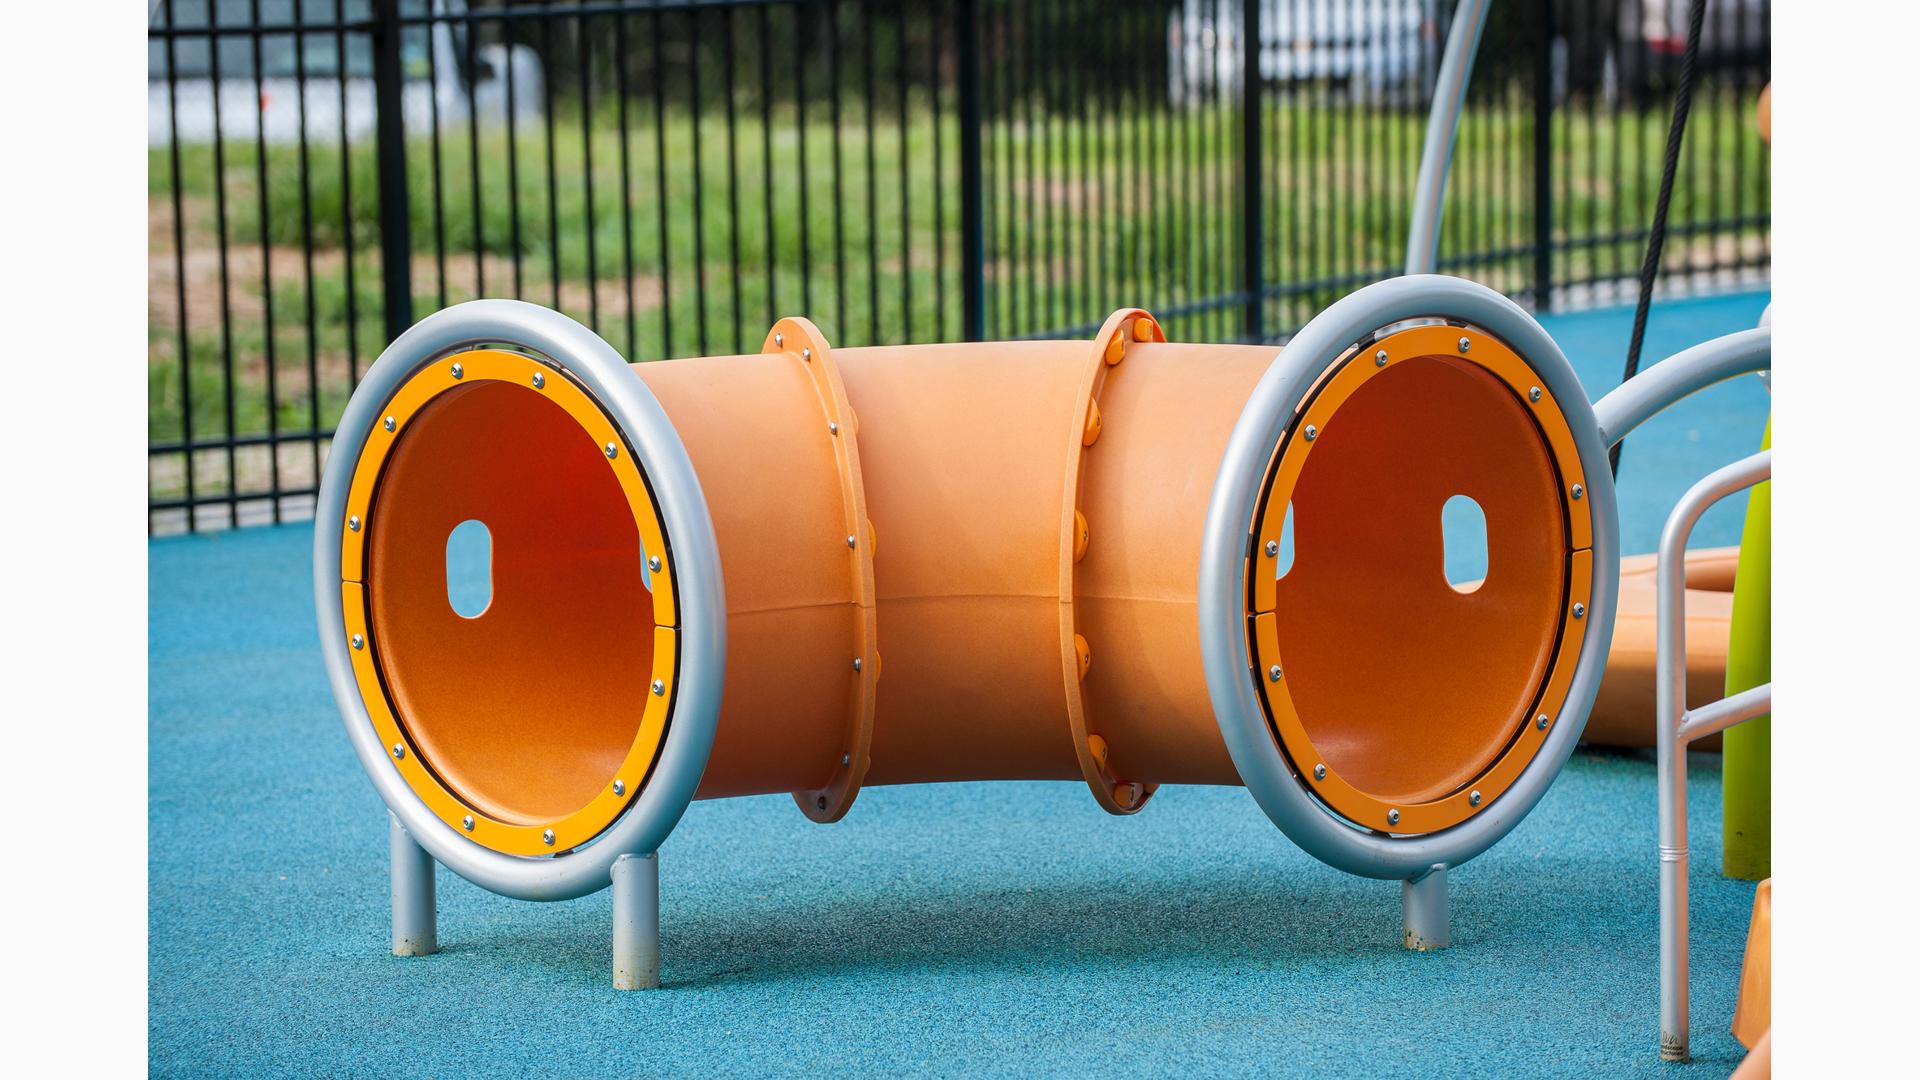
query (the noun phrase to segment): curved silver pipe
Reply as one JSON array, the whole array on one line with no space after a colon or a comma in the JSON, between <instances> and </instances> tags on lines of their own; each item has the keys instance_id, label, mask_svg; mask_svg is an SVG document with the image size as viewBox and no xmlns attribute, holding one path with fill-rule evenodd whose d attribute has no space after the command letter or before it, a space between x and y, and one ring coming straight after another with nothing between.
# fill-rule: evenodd
<instances>
[{"instance_id":1,"label":"curved silver pipe","mask_svg":"<svg viewBox=\"0 0 1920 1080\"><path fill-rule=\"evenodd\" d=\"M1689 853L1686 814L1686 748L1693 740L1772 711L1771 683L1753 688L1690 712L1686 709L1685 547L1697 522L1709 507L1734 493L1771 477L1771 451L1762 451L1710 473L1684 495L1666 521L1658 546L1656 678L1657 694L1656 740L1659 834L1659 934L1661 1058L1681 1062L1689 1057L1688 896Z\"/></svg>"},{"instance_id":2,"label":"curved silver pipe","mask_svg":"<svg viewBox=\"0 0 1920 1080\"><path fill-rule=\"evenodd\" d=\"M1771 370L1771 329L1758 328L1725 335L1686 349L1645 370L1603 397L1593 408L1605 446L1618 444L1628 433L1678 401L1706 387L1746 373Z\"/></svg>"},{"instance_id":3,"label":"curved silver pipe","mask_svg":"<svg viewBox=\"0 0 1920 1080\"><path fill-rule=\"evenodd\" d=\"M1409 275L1435 273L1443 210L1443 202L1459 122L1472 69L1491 0L1462 0L1456 10L1437 78L1428 121L1412 210L1404 273Z\"/></svg>"}]
</instances>

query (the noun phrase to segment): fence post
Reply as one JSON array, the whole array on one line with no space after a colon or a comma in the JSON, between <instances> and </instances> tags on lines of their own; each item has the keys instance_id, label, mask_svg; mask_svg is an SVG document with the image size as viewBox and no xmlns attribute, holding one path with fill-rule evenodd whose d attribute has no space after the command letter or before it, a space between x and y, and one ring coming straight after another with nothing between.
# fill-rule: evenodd
<instances>
[{"instance_id":1,"label":"fence post","mask_svg":"<svg viewBox=\"0 0 1920 1080\"><path fill-rule=\"evenodd\" d=\"M1261 72L1259 65L1261 54L1261 0L1242 0L1242 102L1243 118L1241 138L1242 260L1242 290L1244 299L1242 337L1249 342L1260 342L1264 337L1264 267L1261 166L1262 160Z\"/></svg>"},{"instance_id":2,"label":"fence post","mask_svg":"<svg viewBox=\"0 0 1920 1080\"><path fill-rule=\"evenodd\" d=\"M400 0L374 0L375 21L373 31L376 134L380 213L384 327L388 342L397 337L413 323L411 288L411 250L401 56Z\"/></svg>"},{"instance_id":3,"label":"fence post","mask_svg":"<svg viewBox=\"0 0 1920 1080\"><path fill-rule=\"evenodd\" d=\"M1536 55L1535 75L1533 152L1534 164L1534 245L1533 298L1536 312L1550 312L1552 299L1553 212L1552 129L1554 87L1552 58L1555 30L1554 3L1542 4L1541 42ZM1571 56L1567 64L1571 73Z\"/></svg>"},{"instance_id":4,"label":"fence post","mask_svg":"<svg viewBox=\"0 0 1920 1080\"><path fill-rule=\"evenodd\" d=\"M961 276L964 340L972 341L985 340L984 236L985 232L981 129L983 122L980 95L981 88L978 0L962 0L957 6L961 213Z\"/></svg>"}]
</instances>

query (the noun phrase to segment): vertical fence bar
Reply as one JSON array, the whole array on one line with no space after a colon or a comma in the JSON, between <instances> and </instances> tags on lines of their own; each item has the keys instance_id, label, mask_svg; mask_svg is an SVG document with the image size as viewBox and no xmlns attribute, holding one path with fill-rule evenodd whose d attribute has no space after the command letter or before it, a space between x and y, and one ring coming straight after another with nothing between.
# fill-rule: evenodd
<instances>
[{"instance_id":1,"label":"vertical fence bar","mask_svg":"<svg viewBox=\"0 0 1920 1080\"><path fill-rule=\"evenodd\" d=\"M400 0L375 0L376 21L374 30L376 138L379 191L384 324L387 341L395 339L412 324L409 209L406 152L402 96Z\"/></svg>"},{"instance_id":2,"label":"vertical fence bar","mask_svg":"<svg viewBox=\"0 0 1920 1080\"><path fill-rule=\"evenodd\" d=\"M1553 235L1552 219L1553 199L1552 153L1553 77L1554 3L1542 4L1542 29L1535 57L1533 127L1533 192L1534 214L1533 261L1533 301L1536 312L1544 313L1551 310Z\"/></svg>"},{"instance_id":3,"label":"vertical fence bar","mask_svg":"<svg viewBox=\"0 0 1920 1080\"><path fill-rule=\"evenodd\" d=\"M1262 0L1242 0L1242 80L1241 183L1242 228L1241 238L1243 313L1241 335L1245 341L1258 342L1264 337L1262 294L1264 290L1262 199L1261 30Z\"/></svg>"},{"instance_id":4,"label":"vertical fence bar","mask_svg":"<svg viewBox=\"0 0 1920 1080\"><path fill-rule=\"evenodd\" d=\"M980 96L980 66L978 0L960 0L957 13L958 57L958 108L961 203L961 248L962 332L966 341L979 341L985 338L985 283L984 210L981 184L981 130L983 123Z\"/></svg>"}]
</instances>

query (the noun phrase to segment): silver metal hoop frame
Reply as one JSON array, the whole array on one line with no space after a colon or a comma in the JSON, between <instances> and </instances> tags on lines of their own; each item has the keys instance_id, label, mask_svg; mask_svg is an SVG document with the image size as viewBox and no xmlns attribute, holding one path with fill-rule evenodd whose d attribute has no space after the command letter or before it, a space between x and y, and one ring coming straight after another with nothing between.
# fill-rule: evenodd
<instances>
[{"instance_id":1,"label":"silver metal hoop frame","mask_svg":"<svg viewBox=\"0 0 1920 1080\"><path fill-rule=\"evenodd\" d=\"M579 897L609 886L613 864L622 856L654 852L689 806L711 750L724 680L726 614L720 558L707 503L683 443L659 403L618 352L586 327L550 309L511 300L476 300L429 315L393 342L367 372L338 423L320 485L315 524L314 587L323 658L347 734L376 791L406 832L439 862L484 888L520 899L553 901ZM679 680L670 724L654 772L627 810L592 843L563 855L532 858L503 854L478 845L435 815L396 772L361 700L342 633L341 521L355 467L386 401L420 366L467 348L502 344L533 350L578 379L620 428L650 483L674 558L679 620Z\"/></svg>"},{"instance_id":2,"label":"silver metal hoop frame","mask_svg":"<svg viewBox=\"0 0 1920 1080\"><path fill-rule=\"evenodd\" d=\"M1359 876L1409 880L1471 860L1509 832L1536 804L1577 744L1597 692L1611 639L1619 575L1617 506L1606 451L1587 393L1555 342L1531 316L1504 296L1476 283L1444 276L1416 275L1379 282L1339 300L1309 322L1278 356L1250 395L1230 438L1211 497L1203 535L1198 592L1201 645L1211 704L1238 773L1263 810L1295 843L1327 864ZM1544 744L1503 796L1484 812L1454 827L1420 836L1392 836L1359 829L1334 815L1311 794L1276 747L1251 666L1244 618L1253 523L1270 461L1303 400L1324 371L1396 324L1424 318L1470 324L1498 338L1527 361L1560 403L1587 480L1592 517L1593 581L1587 616L1589 624L1563 709Z\"/></svg>"}]
</instances>

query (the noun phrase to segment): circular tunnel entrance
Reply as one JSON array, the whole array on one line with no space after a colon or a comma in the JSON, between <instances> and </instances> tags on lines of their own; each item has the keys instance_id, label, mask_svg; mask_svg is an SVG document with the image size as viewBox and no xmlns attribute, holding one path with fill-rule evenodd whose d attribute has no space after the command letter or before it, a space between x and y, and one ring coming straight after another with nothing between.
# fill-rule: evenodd
<instances>
[{"instance_id":1,"label":"circular tunnel entrance","mask_svg":"<svg viewBox=\"0 0 1920 1080\"><path fill-rule=\"evenodd\" d=\"M602 832L641 787L664 734L673 670L671 579L658 521L641 473L617 429L586 393L556 370L522 354L484 350L457 354L422 370L397 393L382 424L394 433L383 454L364 457L360 469L378 469L367 511L363 590L368 643L378 671L378 692L400 734L393 754L417 794L480 843L517 854L542 854L577 846Z\"/></svg>"},{"instance_id":2,"label":"circular tunnel entrance","mask_svg":"<svg viewBox=\"0 0 1920 1080\"><path fill-rule=\"evenodd\" d=\"M1586 508L1572 496L1551 431L1566 424L1530 369L1495 338L1439 325L1403 331L1366 347L1326 377L1307 402L1270 470L1259 520L1249 615L1259 683L1275 733L1303 783L1338 814L1361 826L1396 834L1423 833L1454 825L1489 805L1538 748L1557 710L1548 700L1567 629L1581 627L1569 598L1577 544L1571 518ZM1463 507L1472 514L1470 531L1458 525ZM1463 535L1478 546L1461 552Z\"/></svg>"}]
</instances>

